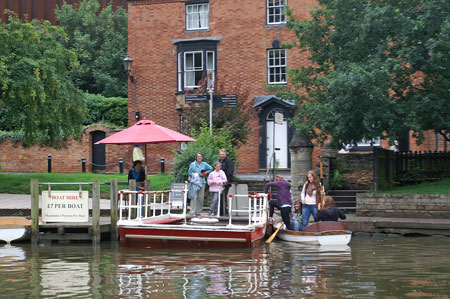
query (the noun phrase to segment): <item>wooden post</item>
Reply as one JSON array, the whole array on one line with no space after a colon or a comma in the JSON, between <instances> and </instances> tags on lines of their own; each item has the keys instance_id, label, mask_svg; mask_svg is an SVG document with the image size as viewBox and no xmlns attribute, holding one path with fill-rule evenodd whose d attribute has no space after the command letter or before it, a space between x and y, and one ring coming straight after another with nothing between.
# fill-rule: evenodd
<instances>
[{"instance_id":1,"label":"wooden post","mask_svg":"<svg viewBox=\"0 0 450 299\"><path fill-rule=\"evenodd\" d=\"M39 232L39 190L38 179L31 179L30 187L31 195L31 227L32 231L31 236L32 245L34 245L34 246L38 244Z\"/></svg>"},{"instance_id":2,"label":"wooden post","mask_svg":"<svg viewBox=\"0 0 450 299\"><path fill-rule=\"evenodd\" d=\"M118 210L118 184L117 179L113 178L110 182L110 201L111 223L111 240L116 242L118 238L117 233Z\"/></svg>"},{"instance_id":3,"label":"wooden post","mask_svg":"<svg viewBox=\"0 0 450 299\"><path fill-rule=\"evenodd\" d=\"M132 179L130 180L129 181L129 190L131 191L135 191L136 189L136 180ZM129 213L131 213L131 219L136 219L137 209L131 209L130 208ZM135 193L133 193L132 196L131 201L131 205L134 206L136 205L136 199L137 197Z\"/></svg>"},{"instance_id":4,"label":"wooden post","mask_svg":"<svg viewBox=\"0 0 450 299\"><path fill-rule=\"evenodd\" d=\"M92 218L93 240L93 244L97 244L100 243L100 237L101 239L100 230L100 183L98 178L94 178L93 181L92 196Z\"/></svg>"}]
</instances>

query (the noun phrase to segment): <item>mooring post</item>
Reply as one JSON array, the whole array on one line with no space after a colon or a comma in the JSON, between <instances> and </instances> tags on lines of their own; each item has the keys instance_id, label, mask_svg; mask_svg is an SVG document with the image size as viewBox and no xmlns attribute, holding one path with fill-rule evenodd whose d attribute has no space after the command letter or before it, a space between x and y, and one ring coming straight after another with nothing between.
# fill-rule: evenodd
<instances>
[{"instance_id":1,"label":"mooring post","mask_svg":"<svg viewBox=\"0 0 450 299\"><path fill-rule=\"evenodd\" d=\"M93 244L97 244L100 243L100 237L101 239L100 230L100 182L98 178L93 178L92 201L92 220L93 240Z\"/></svg>"},{"instance_id":2,"label":"mooring post","mask_svg":"<svg viewBox=\"0 0 450 299\"><path fill-rule=\"evenodd\" d=\"M136 180L132 179L130 180L129 181L129 191L135 191L136 189ZM131 209L130 208L129 213L131 213L131 219L136 219L137 209ZM136 199L137 197L135 193L132 193L131 201L131 205L134 206L136 205Z\"/></svg>"},{"instance_id":3,"label":"mooring post","mask_svg":"<svg viewBox=\"0 0 450 299\"><path fill-rule=\"evenodd\" d=\"M118 210L118 183L116 178L112 178L110 182L110 202L111 224L111 241L116 240L116 242L118 238L117 233Z\"/></svg>"},{"instance_id":4,"label":"mooring post","mask_svg":"<svg viewBox=\"0 0 450 299\"><path fill-rule=\"evenodd\" d=\"M31 179L30 187L31 195L31 226L32 230L31 235L31 241L33 246L37 245L38 244L39 232L39 190L38 179Z\"/></svg>"}]
</instances>

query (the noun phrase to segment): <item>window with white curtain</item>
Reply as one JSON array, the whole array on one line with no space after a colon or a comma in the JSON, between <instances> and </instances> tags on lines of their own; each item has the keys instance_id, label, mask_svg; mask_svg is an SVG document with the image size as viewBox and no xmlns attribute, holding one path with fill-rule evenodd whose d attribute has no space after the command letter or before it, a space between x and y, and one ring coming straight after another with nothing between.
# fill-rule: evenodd
<instances>
[{"instance_id":1,"label":"window with white curtain","mask_svg":"<svg viewBox=\"0 0 450 299\"><path fill-rule=\"evenodd\" d=\"M186 5L186 30L192 30L209 29L209 3L203 3L201 4L194 4Z\"/></svg>"},{"instance_id":2,"label":"window with white curtain","mask_svg":"<svg viewBox=\"0 0 450 299\"><path fill-rule=\"evenodd\" d=\"M286 22L284 13L285 13L284 5L286 4L286 0L267 0L266 4L267 10L266 14L267 16L267 24L282 24Z\"/></svg>"},{"instance_id":3,"label":"window with white curtain","mask_svg":"<svg viewBox=\"0 0 450 299\"><path fill-rule=\"evenodd\" d=\"M193 52L184 52L184 62L185 88L194 88L198 86L198 82L202 79L203 73L203 51L197 51Z\"/></svg>"},{"instance_id":4,"label":"window with white curtain","mask_svg":"<svg viewBox=\"0 0 450 299\"><path fill-rule=\"evenodd\" d=\"M286 49L271 49L267 51L267 56L268 78L268 84L284 84L287 82L286 77Z\"/></svg>"}]
</instances>

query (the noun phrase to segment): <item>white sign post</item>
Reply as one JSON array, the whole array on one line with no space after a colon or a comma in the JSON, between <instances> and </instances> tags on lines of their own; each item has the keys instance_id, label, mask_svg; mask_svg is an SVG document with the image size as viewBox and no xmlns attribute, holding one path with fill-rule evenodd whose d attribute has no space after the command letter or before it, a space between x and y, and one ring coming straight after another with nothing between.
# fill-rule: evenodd
<instances>
[{"instance_id":1,"label":"white sign post","mask_svg":"<svg viewBox=\"0 0 450 299\"><path fill-rule=\"evenodd\" d=\"M88 222L89 218L88 195L88 191L49 191L42 191L42 221L47 222Z\"/></svg>"}]
</instances>

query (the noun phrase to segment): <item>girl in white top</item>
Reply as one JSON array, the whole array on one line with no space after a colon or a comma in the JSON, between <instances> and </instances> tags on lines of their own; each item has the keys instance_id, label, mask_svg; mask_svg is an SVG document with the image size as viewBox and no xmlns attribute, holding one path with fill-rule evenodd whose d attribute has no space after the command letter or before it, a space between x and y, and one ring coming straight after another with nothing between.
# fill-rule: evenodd
<instances>
[{"instance_id":1,"label":"girl in white top","mask_svg":"<svg viewBox=\"0 0 450 299\"><path fill-rule=\"evenodd\" d=\"M316 173L312 170L307 173L306 180L301 193L302 205L302 230L303 232L309 222L309 219L311 215L315 217L317 212L321 197L320 192L320 182L318 177Z\"/></svg>"},{"instance_id":2,"label":"girl in white top","mask_svg":"<svg viewBox=\"0 0 450 299\"><path fill-rule=\"evenodd\" d=\"M215 170L211 172L209 176L208 175L208 180L209 190L212 195L212 201L210 209L208 213L209 216L214 215L218 214L217 213L219 194L223 189L223 187L227 182L227 178L225 173L221 168L222 164L220 162L216 162L214 165Z\"/></svg>"}]
</instances>

